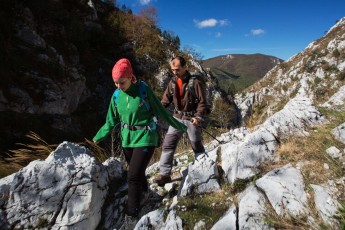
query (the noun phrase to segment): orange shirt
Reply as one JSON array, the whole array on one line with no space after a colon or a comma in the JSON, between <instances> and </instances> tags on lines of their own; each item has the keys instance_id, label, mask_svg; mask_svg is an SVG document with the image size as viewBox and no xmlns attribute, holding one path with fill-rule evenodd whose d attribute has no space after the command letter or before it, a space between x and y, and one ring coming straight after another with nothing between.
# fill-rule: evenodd
<instances>
[{"instance_id":1,"label":"orange shirt","mask_svg":"<svg viewBox=\"0 0 345 230\"><path fill-rule=\"evenodd\" d=\"M183 84L181 79L179 77L177 80L177 84L179 91L179 96L182 96L182 90L183 92L182 84Z\"/></svg>"}]
</instances>

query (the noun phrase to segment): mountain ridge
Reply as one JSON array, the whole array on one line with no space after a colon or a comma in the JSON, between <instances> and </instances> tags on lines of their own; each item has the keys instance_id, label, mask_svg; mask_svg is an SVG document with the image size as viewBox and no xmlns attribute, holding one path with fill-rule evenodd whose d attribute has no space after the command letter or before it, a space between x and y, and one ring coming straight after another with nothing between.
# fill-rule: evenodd
<instances>
[{"instance_id":1,"label":"mountain ridge","mask_svg":"<svg viewBox=\"0 0 345 230\"><path fill-rule=\"evenodd\" d=\"M227 92L232 83L234 88L232 93L236 93L253 84L259 80L270 70L276 65L285 62L281 59L277 58L273 56L257 53L258 54L232 54L222 55L204 60L202 62L202 66L210 71L213 76L217 78L220 83L221 89L225 92Z\"/></svg>"}]
</instances>

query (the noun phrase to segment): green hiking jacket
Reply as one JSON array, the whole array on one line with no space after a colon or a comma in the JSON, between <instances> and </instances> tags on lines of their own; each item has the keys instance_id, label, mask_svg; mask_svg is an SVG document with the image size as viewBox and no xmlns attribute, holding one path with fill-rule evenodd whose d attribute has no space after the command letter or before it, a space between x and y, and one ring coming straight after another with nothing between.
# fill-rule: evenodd
<instances>
[{"instance_id":1,"label":"green hiking jacket","mask_svg":"<svg viewBox=\"0 0 345 230\"><path fill-rule=\"evenodd\" d=\"M149 125L152 121L152 112L157 116L163 119L175 128L184 131L188 130L186 126L178 121L166 110L150 88L151 87L146 87L147 95L147 99L151 107L150 111L148 110L140 97L139 84L132 84L126 91L120 91L117 101L117 106L115 105L114 96L112 96L106 118L106 123L102 126L93 139L93 141L99 142L105 139L111 132L113 128L121 122L122 122L131 126L142 126ZM130 148L150 146L158 146L158 135L157 130L130 130L124 127L121 127L121 144L123 148Z\"/></svg>"}]
</instances>

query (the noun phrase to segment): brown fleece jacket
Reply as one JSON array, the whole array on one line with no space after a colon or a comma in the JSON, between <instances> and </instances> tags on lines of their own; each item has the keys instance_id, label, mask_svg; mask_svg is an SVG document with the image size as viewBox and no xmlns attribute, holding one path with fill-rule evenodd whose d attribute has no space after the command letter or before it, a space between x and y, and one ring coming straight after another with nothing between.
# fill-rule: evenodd
<instances>
[{"instance_id":1,"label":"brown fleece jacket","mask_svg":"<svg viewBox=\"0 0 345 230\"><path fill-rule=\"evenodd\" d=\"M198 103L195 103L194 97L188 89L188 84L190 77L191 79L191 75L187 70L183 77L182 82L182 96L179 97L179 92L177 92L179 87L176 87L177 83L177 77L174 77L169 83L164 93L162 98L161 103L166 107L173 103L175 108L174 116L178 118L188 119L192 117L197 117L204 118L207 114L208 107L206 97L206 90L204 84L200 80L196 79L194 81L194 87L195 93L198 99ZM194 116L187 116L177 113L176 110L187 112L194 112Z\"/></svg>"}]
</instances>

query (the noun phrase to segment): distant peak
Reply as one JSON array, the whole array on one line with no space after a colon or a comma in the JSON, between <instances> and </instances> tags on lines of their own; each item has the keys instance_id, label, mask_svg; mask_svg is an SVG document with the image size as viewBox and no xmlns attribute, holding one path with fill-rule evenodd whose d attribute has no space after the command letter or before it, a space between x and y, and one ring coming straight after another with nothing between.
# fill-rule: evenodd
<instances>
[{"instance_id":1,"label":"distant peak","mask_svg":"<svg viewBox=\"0 0 345 230\"><path fill-rule=\"evenodd\" d=\"M231 59L235 58L233 55L229 54L225 56L224 59Z\"/></svg>"}]
</instances>

